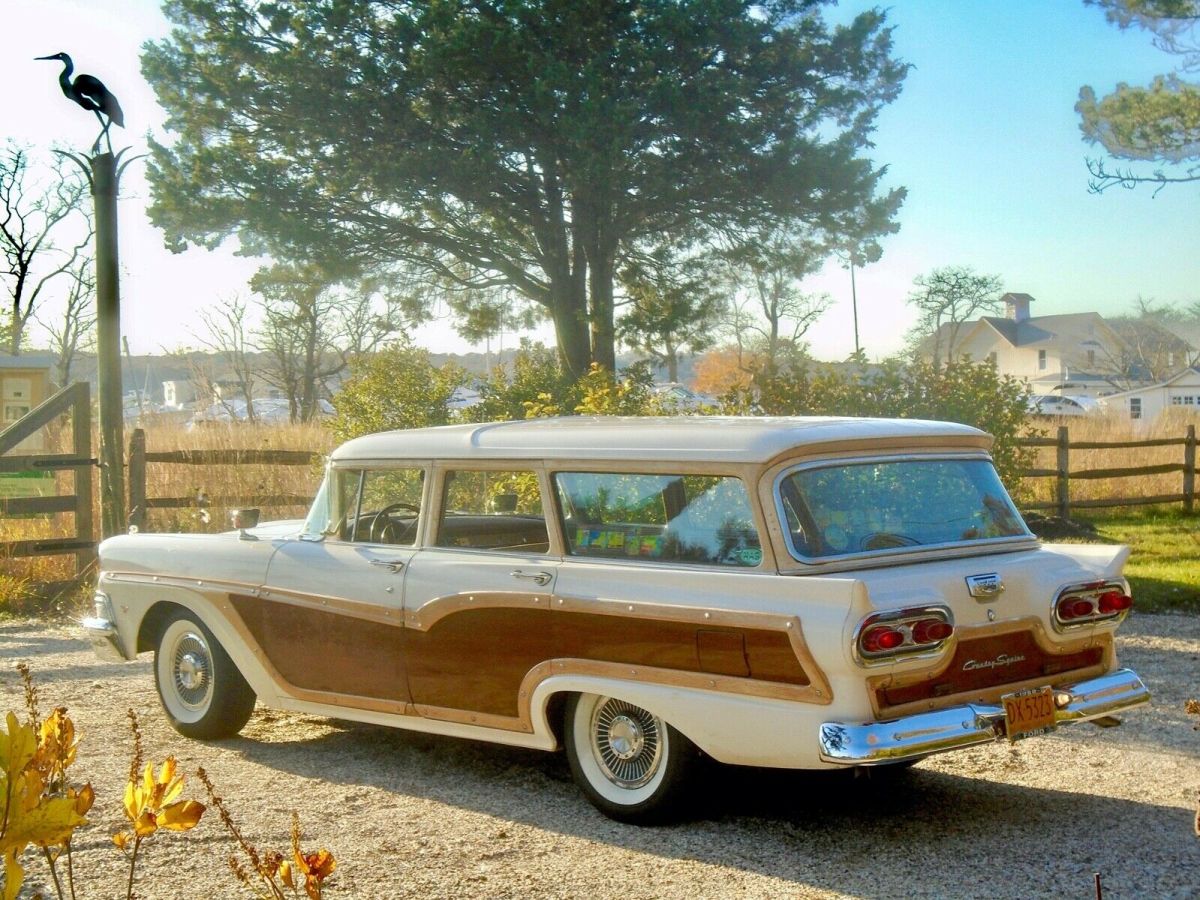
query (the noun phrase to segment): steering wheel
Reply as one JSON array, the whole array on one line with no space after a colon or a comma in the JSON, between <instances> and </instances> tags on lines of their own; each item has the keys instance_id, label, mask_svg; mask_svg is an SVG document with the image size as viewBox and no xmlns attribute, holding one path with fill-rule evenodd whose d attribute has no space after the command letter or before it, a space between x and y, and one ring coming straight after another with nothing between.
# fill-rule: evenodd
<instances>
[{"instance_id":1,"label":"steering wheel","mask_svg":"<svg viewBox=\"0 0 1200 900\"><path fill-rule=\"evenodd\" d=\"M860 542L860 549L866 551L886 549L918 545L919 541L909 536L897 533L885 532L874 532L863 537Z\"/></svg>"},{"instance_id":2,"label":"steering wheel","mask_svg":"<svg viewBox=\"0 0 1200 900\"><path fill-rule=\"evenodd\" d=\"M377 512L371 521L369 528L369 540L374 543L391 543L387 538L387 532L392 528L393 524L390 518L391 513L401 510L411 511L415 515L419 514L419 507L413 504L405 502L396 502L386 506Z\"/></svg>"}]
</instances>

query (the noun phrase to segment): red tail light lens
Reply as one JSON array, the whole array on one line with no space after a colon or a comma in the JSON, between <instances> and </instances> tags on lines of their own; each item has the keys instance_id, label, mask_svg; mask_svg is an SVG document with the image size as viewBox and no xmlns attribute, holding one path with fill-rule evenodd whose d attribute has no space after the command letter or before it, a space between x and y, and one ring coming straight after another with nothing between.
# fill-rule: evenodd
<instances>
[{"instance_id":1,"label":"red tail light lens","mask_svg":"<svg viewBox=\"0 0 1200 900\"><path fill-rule=\"evenodd\" d=\"M1110 614L1124 611L1128 609L1133 605L1133 601L1131 597L1120 592L1116 591L1109 591L1100 595L1098 599L1098 608L1101 613Z\"/></svg>"},{"instance_id":2,"label":"red tail light lens","mask_svg":"<svg viewBox=\"0 0 1200 900\"><path fill-rule=\"evenodd\" d=\"M945 640L953 634L954 629L951 624L940 619L931 618L920 620L912 625L912 640L918 644L931 644Z\"/></svg>"},{"instance_id":3,"label":"red tail light lens","mask_svg":"<svg viewBox=\"0 0 1200 900\"><path fill-rule=\"evenodd\" d=\"M1069 621L1091 615L1095 609L1091 600L1078 597L1066 597L1058 603L1058 615L1064 621Z\"/></svg>"},{"instance_id":4,"label":"red tail light lens","mask_svg":"<svg viewBox=\"0 0 1200 900\"><path fill-rule=\"evenodd\" d=\"M893 659L911 655L941 652L943 643L955 633L950 610L940 607L919 607L878 612L867 617L862 621L858 633L855 650L859 663L867 666L887 663Z\"/></svg>"},{"instance_id":5,"label":"red tail light lens","mask_svg":"<svg viewBox=\"0 0 1200 900\"><path fill-rule=\"evenodd\" d=\"M904 636L901 631L887 626L877 626L869 629L862 635L862 648L869 653L876 653L896 649L904 643Z\"/></svg>"}]
</instances>

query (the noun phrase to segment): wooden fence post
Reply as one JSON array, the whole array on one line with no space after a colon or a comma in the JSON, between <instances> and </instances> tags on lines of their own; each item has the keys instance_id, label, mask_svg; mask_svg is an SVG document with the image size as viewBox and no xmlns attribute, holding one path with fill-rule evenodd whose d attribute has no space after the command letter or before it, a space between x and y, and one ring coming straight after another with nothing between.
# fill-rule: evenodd
<instances>
[{"instance_id":1,"label":"wooden fence post","mask_svg":"<svg viewBox=\"0 0 1200 900\"><path fill-rule=\"evenodd\" d=\"M77 383L71 386L74 394L71 410L71 420L73 451L76 457L86 461L74 469L75 511L75 530L78 538L90 542L94 540L93 491L93 467L91 459L92 427L90 389L87 383ZM96 559L95 547L76 552L76 574L81 576Z\"/></svg>"},{"instance_id":2,"label":"wooden fence post","mask_svg":"<svg viewBox=\"0 0 1200 900\"><path fill-rule=\"evenodd\" d=\"M1057 482L1057 515L1063 519L1068 519L1070 513L1069 490L1069 430L1067 426L1059 426L1057 434L1056 456Z\"/></svg>"},{"instance_id":3,"label":"wooden fence post","mask_svg":"<svg viewBox=\"0 0 1200 900\"><path fill-rule=\"evenodd\" d=\"M142 428L134 428L130 438L128 456L128 465L129 525L135 527L140 531L145 531L147 521L146 506L146 448L145 433Z\"/></svg>"},{"instance_id":4,"label":"wooden fence post","mask_svg":"<svg viewBox=\"0 0 1200 900\"><path fill-rule=\"evenodd\" d=\"M1196 454L1196 433L1194 424L1188 424L1184 447L1183 491L1184 495L1184 512L1189 515L1193 513L1195 492Z\"/></svg>"}]
</instances>

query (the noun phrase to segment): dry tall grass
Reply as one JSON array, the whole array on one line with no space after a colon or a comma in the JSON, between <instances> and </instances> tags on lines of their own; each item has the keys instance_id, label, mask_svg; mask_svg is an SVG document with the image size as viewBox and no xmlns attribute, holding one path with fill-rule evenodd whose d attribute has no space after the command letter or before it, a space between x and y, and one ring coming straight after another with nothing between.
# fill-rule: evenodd
<instances>
[{"instance_id":1,"label":"dry tall grass","mask_svg":"<svg viewBox=\"0 0 1200 900\"><path fill-rule=\"evenodd\" d=\"M206 466L149 462L147 466L146 488L147 498L166 497L191 498L194 504L184 509L149 509L147 528L151 531L215 532L229 529L228 510L244 504L225 501L241 496L290 494L311 497L319 484L321 469L319 465L265 465L257 464ZM291 425L214 425L189 431L181 425L165 424L146 428L146 448L148 453L182 450L300 450L324 455L333 448L334 438L323 425L310 423ZM262 506L263 520L303 516L308 502L294 506Z\"/></svg>"}]
</instances>

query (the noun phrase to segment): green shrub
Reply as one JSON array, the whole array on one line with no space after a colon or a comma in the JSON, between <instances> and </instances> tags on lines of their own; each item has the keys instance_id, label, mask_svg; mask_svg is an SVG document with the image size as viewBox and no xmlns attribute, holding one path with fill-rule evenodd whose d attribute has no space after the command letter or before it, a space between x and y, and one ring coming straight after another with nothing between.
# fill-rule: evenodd
<instances>
[{"instance_id":1,"label":"green shrub","mask_svg":"<svg viewBox=\"0 0 1200 900\"><path fill-rule=\"evenodd\" d=\"M529 405L540 402L560 408L566 407L569 402L572 384L559 365L557 353L541 344L523 341L513 361L511 379L504 365L495 367L480 388L482 402L464 412L464 418L478 422L517 420L527 418Z\"/></svg>"},{"instance_id":2,"label":"green shrub","mask_svg":"<svg viewBox=\"0 0 1200 900\"><path fill-rule=\"evenodd\" d=\"M430 362L427 350L396 343L354 365L349 379L335 399L336 415L331 426L336 439L342 441L373 432L449 424L453 418L447 404L456 388L467 382L466 372L457 366L447 365L439 369Z\"/></svg>"}]
</instances>

